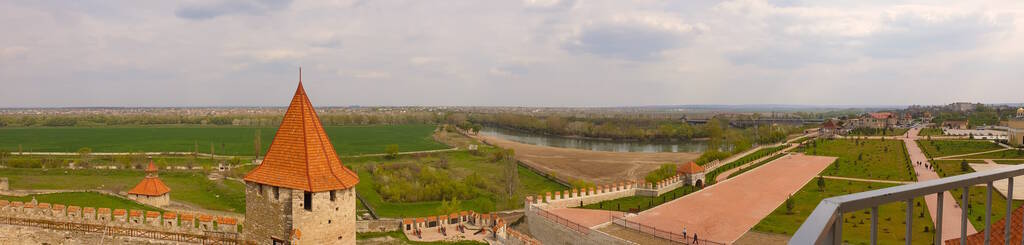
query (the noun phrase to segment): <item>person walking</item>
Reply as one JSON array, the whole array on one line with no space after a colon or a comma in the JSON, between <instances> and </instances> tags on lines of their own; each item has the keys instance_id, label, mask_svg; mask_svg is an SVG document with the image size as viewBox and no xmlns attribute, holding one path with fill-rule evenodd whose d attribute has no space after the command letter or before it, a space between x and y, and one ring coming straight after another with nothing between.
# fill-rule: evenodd
<instances>
[{"instance_id":1,"label":"person walking","mask_svg":"<svg viewBox=\"0 0 1024 245\"><path fill-rule=\"evenodd\" d=\"M698 238L697 233L694 233L693 242L693 244L697 244L698 242Z\"/></svg>"},{"instance_id":2,"label":"person walking","mask_svg":"<svg viewBox=\"0 0 1024 245\"><path fill-rule=\"evenodd\" d=\"M682 233L684 240L687 238L687 231L685 226L684 225Z\"/></svg>"}]
</instances>

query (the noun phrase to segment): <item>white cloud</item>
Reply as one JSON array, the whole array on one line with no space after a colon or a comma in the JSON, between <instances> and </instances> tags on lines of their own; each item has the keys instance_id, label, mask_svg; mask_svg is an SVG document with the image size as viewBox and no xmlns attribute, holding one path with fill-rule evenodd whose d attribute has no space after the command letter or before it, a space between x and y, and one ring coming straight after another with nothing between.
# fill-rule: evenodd
<instances>
[{"instance_id":1,"label":"white cloud","mask_svg":"<svg viewBox=\"0 0 1024 245\"><path fill-rule=\"evenodd\" d=\"M0 36L0 106L179 105L283 105L294 85L296 68L303 65L307 84L324 96L318 103L337 105L504 105L595 106L710 103L792 103L843 104L945 103L949 97L999 102L1020 101L1020 68L1024 38L1019 30L1023 24L1024 2L1003 0L942 2L900 1L683 1L553 0L485 1L456 0L440 4L422 1L250 1L222 0L214 1L160 2L117 1L109 2L0 2L0 28L16 35ZM1003 88L981 92L934 85L973 84ZM918 93L877 89L886 85ZM147 91L146 96L133 96L140 88ZM269 96L240 96L236 94L264 94ZM201 85L203 90L181 89Z\"/></svg>"}]
</instances>

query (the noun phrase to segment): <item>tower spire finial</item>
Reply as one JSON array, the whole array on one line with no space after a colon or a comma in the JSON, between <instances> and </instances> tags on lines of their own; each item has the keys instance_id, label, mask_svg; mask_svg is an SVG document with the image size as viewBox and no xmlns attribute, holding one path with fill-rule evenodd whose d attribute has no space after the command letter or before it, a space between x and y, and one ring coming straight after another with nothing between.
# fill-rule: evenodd
<instances>
[{"instance_id":1,"label":"tower spire finial","mask_svg":"<svg viewBox=\"0 0 1024 245\"><path fill-rule=\"evenodd\" d=\"M299 81L301 84L302 80L302 69L300 65L299 70Z\"/></svg>"}]
</instances>

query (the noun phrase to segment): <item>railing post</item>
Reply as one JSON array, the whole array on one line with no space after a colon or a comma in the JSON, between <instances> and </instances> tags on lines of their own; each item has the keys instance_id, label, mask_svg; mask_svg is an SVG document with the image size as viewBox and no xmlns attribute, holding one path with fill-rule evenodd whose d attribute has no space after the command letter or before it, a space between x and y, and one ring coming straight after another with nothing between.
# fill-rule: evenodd
<instances>
[{"instance_id":1,"label":"railing post","mask_svg":"<svg viewBox=\"0 0 1024 245\"><path fill-rule=\"evenodd\" d=\"M967 234L966 233L966 228L968 224L967 209L968 205L969 205L968 201L969 191L968 186L962 187L961 205L960 207L962 212L961 217L961 231L960 244L967 244L966 241Z\"/></svg>"},{"instance_id":2,"label":"railing post","mask_svg":"<svg viewBox=\"0 0 1024 245\"><path fill-rule=\"evenodd\" d=\"M934 245L941 245L943 241L942 240L943 216L943 204L944 192L938 192L937 195L937 210L936 214L937 214L935 231L936 233L934 239Z\"/></svg>"},{"instance_id":3,"label":"railing post","mask_svg":"<svg viewBox=\"0 0 1024 245\"><path fill-rule=\"evenodd\" d=\"M905 240L907 245L911 245L912 243L912 235L913 203L913 198L906 200L907 204L906 213L906 231Z\"/></svg>"},{"instance_id":4,"label":"railing post","mask_svg":"<svg viewBox=\"0 0 1024 245\"><path fill-rule=\"evenodd\" d=\"M1010 244L1011 237L1010 234L1011 230L1010 227L1012 223L1012 217L1013 191L1013 177L1009 177L1008 180L1007 200L1005 218L1005 224L1004 236L1004 240L1006 245Z\"/></svg>"},{"instance_id":5,"label":"railing post","mask_svg":"<svg viewBox=\"0 0 1024 245\"><path fill-rule=\"evenodd\" d=\"M991 210L992 196L993 182L987 182L986 203L986 212L985 223L984 244L990 244L991 226ZM1006 217L1012 217L1011 215ZM1011 213L1007 213L1008 215Z\"/></svg>"},{"instance_id":6,"label":"railing post","mask_svg":"<svg viewBox=\"0 0 1024 245\"><path fill-rule=\"evenodd\" d=\"M870 244L873 245L877 245L878 213L878 207L874 205L871 209L871 225Z\"/></svg>"},{"instance_id":7,"label":"railing post","mask_svg":"<svg viewBox=\"0 0 1024 245\"><path fill-rule=\"evenodd\" d=\"M838 213L836 217L835 222L833 226L834 235L833 244L842 244L842 230L843 222L844 216L843 218L843 213Z\"/></svg>"}]
</instances>

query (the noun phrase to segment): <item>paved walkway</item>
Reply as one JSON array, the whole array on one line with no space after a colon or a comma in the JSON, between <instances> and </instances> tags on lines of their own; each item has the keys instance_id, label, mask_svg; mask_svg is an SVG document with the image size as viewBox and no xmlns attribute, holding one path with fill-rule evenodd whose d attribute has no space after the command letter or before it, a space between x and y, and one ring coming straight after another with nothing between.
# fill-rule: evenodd
<instances>
[{"instance_id":1,"label":"paved walkway","mask_svg":"<svg viewBox=\"0 0 1024 245\"><path fill-rule=\"evenodd\" d=\"M583 226L592 228L601 224L611 222L611 216L620 217L624 214L623 212L602 210L577 208L561 208L557 209L546 210L555 215Z\"/></svg>"},{"instance_id":2,"label":"paved walkway","mask_svg":"<svg viewBox=\"0 0 1024 245\"><path fill-rule=\"evenodd\" d=\"M938 173L924 167L926 162L929 166L931 164L926 156L914 140L918 139L919 128L914 128L909 131L907 136L903 138L905 144L912 164L917 175L918 181L923 181L939 179ZM943 193L943 220L941 220L943 228L941 236L943 241L960 237L961 221L960 216L962 211L956 203L955 197L948 191ZM934 220L937 216L937 195L925 195L926 203L931 216L934 222L941 222ZM977 232L972 225L967 225L967 235L973 234ZM921 161L921 165L915 164Z\"/></svg>"},{"instance_id":3,"label":"paved walkway","mask_svg":"<svg viewBox=\"0 0 1024 245\"><path fill-rule=\"evenodd\" d=\"M864 182L886 183L893 184L904 184L915 183L913 182L902 181L884 180L871 179L853 178L847 177L831 176L821 176L826 179L842 180L846 180Z\"/></svg>"},{"instance_id":4,"label":"paved walkway","mask_svg":"<svg viewBox=\"0 0 1024 245\"><path fill-rule=\"evenodd\" d=\"M729 179L704 189L645 211L627 219L670 232L680 232L685 226L690 234L696 233L703 239L720 242L731 243L735 241L783 203L789 195L796 192L834 161L836 157L789 155L757 168L737 177Z\"/></svg>"}]
</instances>

